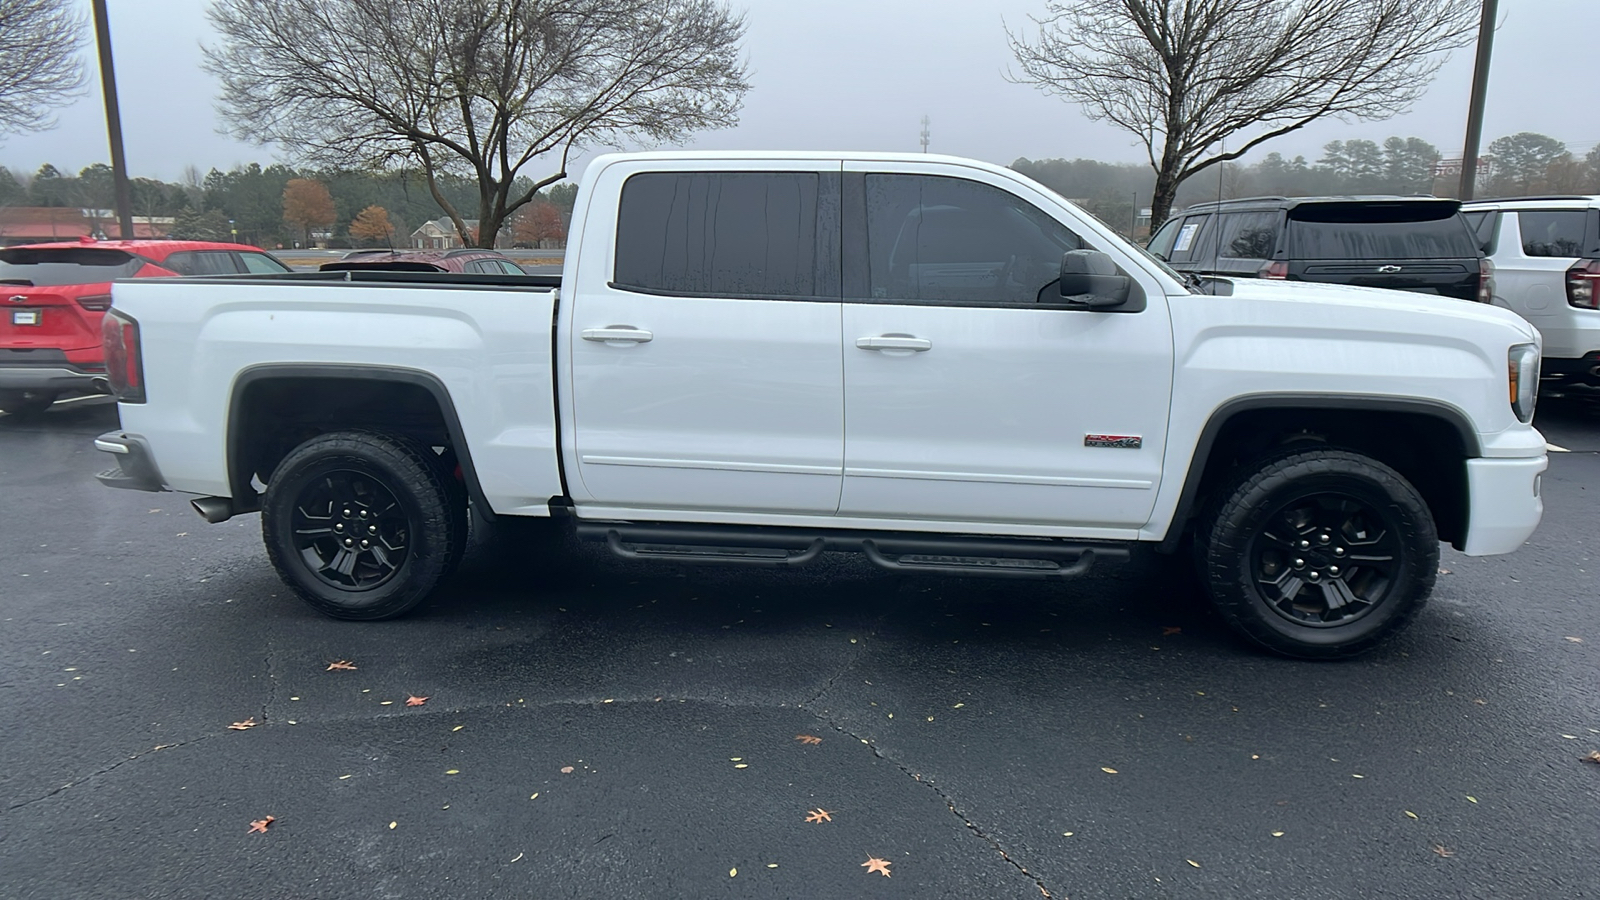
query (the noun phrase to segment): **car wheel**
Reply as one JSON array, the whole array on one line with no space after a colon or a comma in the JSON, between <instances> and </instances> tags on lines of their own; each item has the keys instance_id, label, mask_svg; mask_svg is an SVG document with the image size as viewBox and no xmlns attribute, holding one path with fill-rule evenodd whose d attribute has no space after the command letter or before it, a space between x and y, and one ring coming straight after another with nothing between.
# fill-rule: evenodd
<instances>
[{"instance_id":1,"label":"car wheel","mask_svg":"<svg viewBox=\"0 0 1600 900\"><path fill-rule=\"evenodd\" d=\"M44 412L54 403L58 395L54 392L40 391L0 391L0 411L16 416L32 415Z\"/></svg>"},{"instance_id":2,"label":"car wheel","mask_svg":"<svg viewBox=\"0 0 1600 900\"><path fill-rule=\"evenodd\" d=\"M324 434L299 445L278 464L268 484L262 508L263 538L271 561L281 578L312 607L333 618L376 621L401 615L419 604L445 575L466 541L464 495L446 484L436 458L426 449L401 438L377 433L352 431Z\"/></svg>"},{"instance_id":3,"label":"car wheel","mask_svg":"<svg viewBox=\"0 0 1600 900\"><path fill-rule=\"evenodd\" d=\"M1199 548L1204 580L1216 609L1234 629L1254 644L1287 656L1322 659L1347 657L1362 653L1403 629L1423 607L1436 579L1439 550L1435 525L1426 503L1411 484L1390 467L1358 453L1334 449L1297 450L1268 459L1234 481L1202 524Z\"/></svg>"}]
</instances>

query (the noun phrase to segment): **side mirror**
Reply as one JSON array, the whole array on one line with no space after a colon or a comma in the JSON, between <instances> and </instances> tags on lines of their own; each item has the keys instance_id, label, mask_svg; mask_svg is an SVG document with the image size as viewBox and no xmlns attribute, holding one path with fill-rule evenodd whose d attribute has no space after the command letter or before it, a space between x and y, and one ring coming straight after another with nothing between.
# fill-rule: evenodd
<instances>
[{"instance_id":1,"label":"side mirror","mask_svg":"<svg viewBox=\"0 0 1600 900\"><path fill-rule=\"evenodd\" d=\"M1062 301L1092 308L1103 308L1119 306L1128 301L1132 282L1129 276L1121 274L1110 256L1102 251L1090 250L1073 250L1065 253L1062 258L1059 286Z\"/></svg>"}]
</instances>

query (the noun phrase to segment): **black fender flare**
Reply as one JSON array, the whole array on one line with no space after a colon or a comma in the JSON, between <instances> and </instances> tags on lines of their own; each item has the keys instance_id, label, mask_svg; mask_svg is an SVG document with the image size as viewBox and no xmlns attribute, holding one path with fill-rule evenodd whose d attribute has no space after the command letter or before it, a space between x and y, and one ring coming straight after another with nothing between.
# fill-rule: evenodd
<instances>
[{"instance_id":1,"label":"black fender flare","mask_svg":"<svg viewBox=\"0 0 1600 900\"><path fill-rule=\"evenodd\" d=\"M1171 553L1176 550L1197 500L1200 484L1216 440L1228 422L1238 414L1263 409L1308 409L1385 412L1419 415L1443 421L1456 431L1469 458L1482 456L1482 444L1469 416L1457 407L1442 401L1422 398L1382 397L1358 395L1263 393L1234 398L1214 409L1202 430L1190 460L1183 488L1165 534L1157 547L1158 552Z\"/></svg>"}]
</instances>

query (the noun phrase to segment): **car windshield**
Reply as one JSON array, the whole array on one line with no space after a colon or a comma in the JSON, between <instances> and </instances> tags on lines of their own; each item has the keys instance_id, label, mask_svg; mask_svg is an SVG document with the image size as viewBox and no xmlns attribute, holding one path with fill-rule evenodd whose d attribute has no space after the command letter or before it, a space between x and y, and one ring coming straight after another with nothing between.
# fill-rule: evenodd
<instances>
[{"instance_id":1,"label":"car windshield","mask_svg":"<svg viewBox=\"0 0 1600 900\"><path fill-rule=\"evenodd\" d=\"M0 250L0 282L26 282L34 286L63 286L101 283L132 276L146 264L145 260L125 251L105 248L37 248L15 247Z\"/></svg>"}]
</instances>

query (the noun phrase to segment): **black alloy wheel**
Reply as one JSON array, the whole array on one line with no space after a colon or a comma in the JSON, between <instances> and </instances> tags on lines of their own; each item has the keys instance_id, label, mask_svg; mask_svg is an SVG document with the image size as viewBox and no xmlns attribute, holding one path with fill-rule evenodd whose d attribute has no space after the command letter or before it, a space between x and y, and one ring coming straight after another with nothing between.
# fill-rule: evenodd
<instances>
[{"instance_id":1,"label":"black alloy wheel","mask_svg":"<svg viewBox=\"0 0 1600 900\"><path fill-rule=\"evenodd\" d=\"M1353 494L1328 492L1303 496L1279 508L1254 540L1251 555L1262 595L1275 611L1295 623L1312 627L1331 627L1346 624L1372 612L1387 597L1398 570L1401 550L1397 523L1385 520L1385 513Z\"/></svg>"},{"instance_id":2,"label":"black alloy wheel","mask_svg":"<svg viewBox=\"0 0 1600 900\"><path fill-rule=\"evenodd\" d=\"M372 477L355 470L332 470L317 480L305 483L295 499L292 517L296 548L307 567L324 583L347 590L370 590L387 582L399 572L406 559L410 522L395 495Z\"/></svg>"},{"instance_id":3,"label":"black alloy wheel","mask_svg":"<svg viewBox=\"0 0 1600 900\"><path fill-rule=\"evenodd\" d=\"M350 431L318 435L292 450L273 470L262 504L263 540L279 577L316 610L334 618L358 620L388 619L410 611L432 591L459 559L467 535L465 491L445 473L437 455L406 438L374 432Z\"/></svg>"},{"instance_id":4,"label":"black alloy wheel","mask_svg":"<svg viewBox=\"0 0 1600 900\"><path fill-rule=\"evenodd\" d=\"M1204 583L1217 611L1239 634L1258 646L1292 657L1324 659L1350 657L1366 651L1402 630L1424 606L1436 579L1439 553L1437 530L1426 502L1408 481L1389 466L1352 450L1320 449L1288 451L1245 468L1221 491L1196 531L1196 553Z\"/></svg>"}]
</instances>

